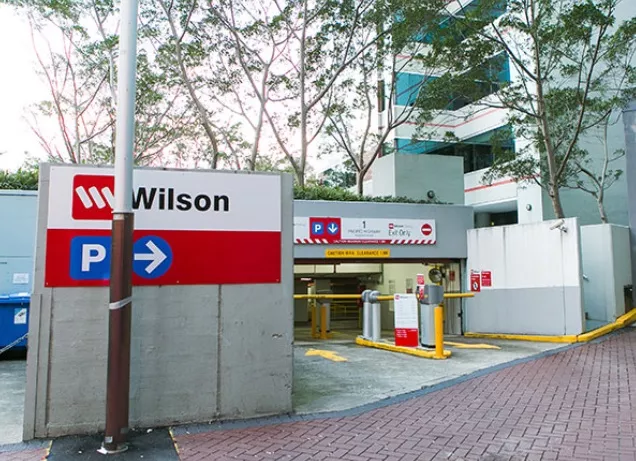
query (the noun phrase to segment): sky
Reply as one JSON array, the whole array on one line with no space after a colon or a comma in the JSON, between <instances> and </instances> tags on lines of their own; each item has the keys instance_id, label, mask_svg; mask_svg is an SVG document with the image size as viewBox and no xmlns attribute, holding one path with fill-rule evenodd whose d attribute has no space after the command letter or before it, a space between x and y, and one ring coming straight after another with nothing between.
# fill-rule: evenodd
<instances>
[{"instance_id":1,"label":"sky","mask_svg":"<svg viewBox=\"0 0 636 461\"><path fill-rule=\"evenodd\" d=\"M0 74L0 154L0 169L17 169L25 159L24 151L35 155L42 150L33 135L25 118L29 106L46 98L47 94L45 86L36 73L35 56L33 51L27 22L16 14L14 8L0 3L0 60L2 70Z\"/></svg>"}]
</instances>

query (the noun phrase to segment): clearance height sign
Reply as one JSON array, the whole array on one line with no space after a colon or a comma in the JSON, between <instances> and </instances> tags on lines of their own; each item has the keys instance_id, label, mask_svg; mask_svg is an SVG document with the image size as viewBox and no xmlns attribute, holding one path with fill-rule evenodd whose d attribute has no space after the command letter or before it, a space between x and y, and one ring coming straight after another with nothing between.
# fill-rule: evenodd
<instances>
[{"instance_id":1,"label":"clearance height sign","mask_svg":"<svg viewBox=\"0 0 636 461\"><path fill-rule=\"evenodd\" d=\"M133 187L133 206L135 213L133 256L133 284L140 285L246 284L281 282L281 178L274 175L254 175L214 172L150 170L134 170ZM114 183L113 170L104 168L58 167L52 166L50 172L45 275L45 286L52 287L107 286L110 278L111 231Z\"/></svg>"}]
</instances>

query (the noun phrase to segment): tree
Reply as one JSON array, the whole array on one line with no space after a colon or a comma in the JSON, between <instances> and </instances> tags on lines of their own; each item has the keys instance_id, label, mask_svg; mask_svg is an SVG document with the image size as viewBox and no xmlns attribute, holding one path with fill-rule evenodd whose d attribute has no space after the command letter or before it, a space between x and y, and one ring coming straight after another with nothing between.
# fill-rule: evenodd
<instances>
[{"instance_id":1,"label":"tree","mask_svg":"<svg viewBox=\"0 0 636 461\"><path fill-rule=\"evenodd\" d=\"M355 185L357 176L352 159L347 159L340 165L338 165L323 172L321 179L319 182L326 187L347 189Z\"/></svg>"},{"instance_id":2,"label":"tree","mask_svg":"<svg viewBox=\"0 0 636 461\"><path fill-rule=\"evenodd\" d=\"M198 78L195 69L200 66L204 57L202 44L197 40L196 31L196 26L193 21L193 17L198 8L198 2L194 0L177 1L157 0L164 17L166 24L156 23L155 29L161 33L167 24L167 37L161 37L159 51L164 70L173 73L186 90L189 97L191 106L208 141L209 145L206 151L210 151L210 165L212 169L216 169L222 154L219 142L219 136L210 112L202 100L198 86Z\"/></svg>"},{"instance_id":3,"label":"tree","mask_svg":"<svg viewBox=\"0 0 636 461\"><path fill-rule=\"evenodd\" d=\"M232 57L239 73L238 80L246 83L251 94L256 97L258 118L250 125L259 128L266 124L278 147L292 166L297 182L301 185L305 184L308 158L312 146L324 129L329 109L334 102L335 85L351 66L387 32L375 28L378 13L377 0L364 0L357 2L334 2L330 0L301 0L284 3L277 0L265 0L245 5L238 1L214 2L209 9L215 23L223 27L231 37ZM258 154L258 143L253 143L252 157ZM276 108L268 102L276 102Z\"/></svg>"},{"instance_id":4,"label":"tree","mask_svg":"<svg viewBox=\"0 0 636 461\"><path fill-rule=\"evenodd\" d=\"M4 170L0 170L0 190L37 190L39 182L39 166L32 158L28 157L22 166L15 171Z\"/></svg>"},{"instance_id":5,"label":"tree","mask_svg":"<svg viewBox=\"0 0 636 461\"><path fill-rule=\"evenodd\" d=\"M421 31L430 22L439 23L441 7L447 2L442 0L419 3L405 2L391 6L399 10L392 13L399 18L388 26L383 23L377 27L387 28L386 38L378 42L378 46L369 49L351 68L351 77L337 85L336 102L329 109L326 133L332 140L331 150L346 154L356 172L358 194L363 195L363 183L365 177L377 158L390 150L387 142L396 129L413 119L420 109L416 101L424 93L423 89L434 79L434 75L444 68L435 51L417 39ZM406 78L407 72L416 72L412 78ZM387 67L392 71L386 72Z\"/></svg>"},{"instance_id":6,"label":"tree","mask_svg":"<svg viewBox=\"0 0 636 461\"><path fill-rule=\"evenodd\" d=\"M29 124L50 160L77 163L109 163L113 161L115 132L116 68L118 42L117 27L117 8L111 0L74 0L69 2L55 3L36 1L25 1L18 4L26 11L31 29L32 41L41 74L50 91L50 99L37 104L31 111ZM144 42L145 32L141 29L137 73L135 160L137 164L169 163L173 159L183 156L183 142L191 133L189 115L183 111L181 92L168 90L165 74L158 71ZM52 120L56 129L46 128Z\"/></svg>"},{"instance_id":7,"label":"tree","mask_svg":"<svg viewBox=\"0 0 636 461\"><path fill-rule=\"evenodd\" d=\"M434 30L433 45L453 68L428 87L424 108L440 109L457 97L472 104L474 111L492 107L505 109L516 138L527 141L527 147L516 153L498 151L493 166L484 179L488 182L503 176L510 177L519 182L534 181L549 194L556 217L565 217L559 191L566 186L577 166L584 165L590 153L579 148L581 138L604 123L609 115L631 97L636 80L633 58L636 41L636 17L617 24L616 10L620 0L508 0L507 9L502 11L502 0L482 0L476 7L462 11L462 15L448 12L452 23ZM498 74L506 61L510 66L512 78L508 84L499 80Z\"/></svg>"},{"instance_id":8,"label":"tree","mask_svg":"<svg viewBox=\"0 0 636 461\"><path fill-rule=\"evenodd\" d=\"M205 38L216 45L220 51L211 59L212 77L208 82L221 92L217 100L222 108L237 118L237 125L247 132L247 139L241 147L249 151L245 158L248 169L255 170L268 164L268 160L260 161L263 136L266 128L268 109L272 94L282 85L286 84L285 74L280 69L283 58L288 51L290 38L281 21L272 20L274 6L273 2L245 2L238 0L214 2L207 11Z\"/></svg>"},{"instance_id":9,"label":"tree","mask_svg":"<svg viewBox=\"0 0 636 461\"><path fill-rule=\"evenodd\" d=\"M602 157L597 161L586 151L577 152L573 157L573 165L566 174L565 188L578 189L591 195L596 201L602 223L609 223L604 204L605 193L612 185L618 181L623 174L623 170L612 168L615 162L625 156L625 150L621 149L610 151L609 142L609 127L617 123L617 120L613 120L609 114L598 128L598 138L602 147Z\"/></svg>"}]
</instances>

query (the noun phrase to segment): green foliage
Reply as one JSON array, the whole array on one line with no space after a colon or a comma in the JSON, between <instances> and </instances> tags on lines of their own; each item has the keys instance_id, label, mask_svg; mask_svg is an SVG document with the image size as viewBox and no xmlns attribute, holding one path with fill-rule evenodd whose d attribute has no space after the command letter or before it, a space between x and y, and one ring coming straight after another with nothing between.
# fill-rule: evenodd
<instances>
[{"instance_id":1,"label":"green foliage","mask_svg":"<svg viewBox=\"0 0 636 461\"><path fill-rule=\"evenodd\" d=\"M442 203L437 201L423 200L416 200L403 197L375 197L361 196L340 188L321 185L314 185L302 187L294 185L294 198L298 200L318 200L352 202L369 202L392 203L408 203L419 204ZM27 166L14 172L6 171L0 171L0 189L23 190L38 190L38 170ZM278 171L274 167L271 171Z\"/></svg>"},{"instance_id":2,"label":"green foliage","mask_svg":"<svg viewBox=\"0 0 636 461\"><path fill-rule=\"evenodd\" d=\"M13 172L5 170L0 170L0 189L17 190L38 190L38 178L39 180L38 170L33 168L21 168Z\"/></svg>"},{"instance_id":3,"label":"green foliage","mask_svg":"<svg viewBox=\"0 0 636 461\"><path fill-rule=\"evenodd\" d=\"M324 172L322 176L322 185L332 188L349 188L356 185L356 169L351 159L346 159L343 164L330 169Z\"/></svg>"},{"instance_id":4,"label":"green foliage","mask_svg":"<svg viewBox=\"0 0 636 461\"><path fill-rule=\"evenodd\" d=\"M294 198L297 200L316 200L331 201L354 202L367 202L390 203L434 204L439 204L443 202L428 200L418 200L405 197L395 197L387 196L379 197L361 196L355 193L343 189L318 185L307 186L303 187L296 185L294 187Z\"/></svg>"},{"instance_id":5,"label":"green foliage","mask_svg":"<svg viewBox=\"0 0 636 461\"><path fill-rule=\"evenodd\" d=\"M469 104L471 113L494 107L508 110L508 123L513 126L515 136L525 147L516 153L499 149L495 153L495 163L483 179L488 182L504 177L511 177L520 182L532 180L545 189L551 198L556 216L564 217L558 190L565 187L590 191L582 186L581 175L594 177L602 188L608 188L617 178L617 172L604 167L601 172L591 172L590 156L599 156L580 147L581 137L591 136L606 123L611 114L620 110L636 92L636 70L633 63L636 50L636 17L621 21L615 16L620 0L507 0L507 9L501 9L501 0L480 0L439 27L428 31L432 49L448 63L449 69L428 85L416 102L421 111L420 121L423 127L442 111L452 117L452 103ZM509 82L499 82L498 73L501 66L492 56L507 58L512 73L518 77ZM597 189L593 194L602 196Z\"/></svg>"}]
</instances>

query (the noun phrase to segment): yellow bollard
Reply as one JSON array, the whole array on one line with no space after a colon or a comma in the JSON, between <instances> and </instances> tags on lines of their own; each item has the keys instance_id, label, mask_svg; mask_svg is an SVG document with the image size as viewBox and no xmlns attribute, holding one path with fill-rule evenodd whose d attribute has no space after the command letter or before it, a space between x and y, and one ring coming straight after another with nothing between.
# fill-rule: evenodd
<instances>
[{"instance_id":1,"label":"yellow bollard","mask_svg":"<svg viewBox=\"0 0 636 461\"><path fill-rule=\"evenodd\" d=\"M443 308L442 304L436 306L434 311L435 333L435 358L442 359L446 357L444 357L443 344Z\"/></svg>"},{"instance_id":2,"label":"yellow bollard","mask_svg":"<svg viewBox=\"0 0 636 461\"><path fill-rule=\"evenodd\" d=\"M320 339L324 340L328 339L327 336L327 304L321 304L320 319Z\"/></svg>"},{"instance_id":3,"label":"yellow bollard","mask_svg":"<svg viewBox=\"0 0 636 461\"><path fill-rule=\"evenodd\" d=\"M312 338L317 338L317 319L316 304L317 304L315 300L314 299L311 303L311 334Z\"/></svg>"}]
</instances>

